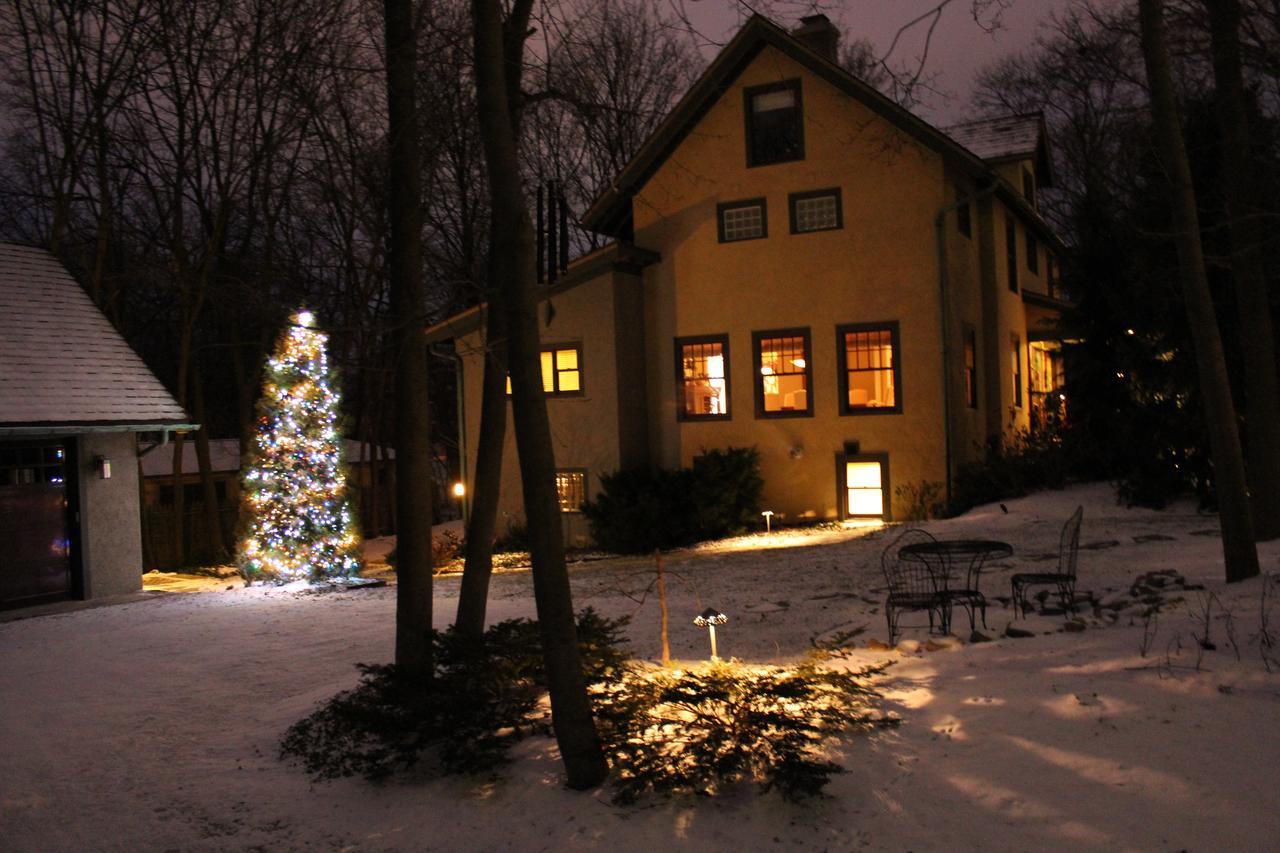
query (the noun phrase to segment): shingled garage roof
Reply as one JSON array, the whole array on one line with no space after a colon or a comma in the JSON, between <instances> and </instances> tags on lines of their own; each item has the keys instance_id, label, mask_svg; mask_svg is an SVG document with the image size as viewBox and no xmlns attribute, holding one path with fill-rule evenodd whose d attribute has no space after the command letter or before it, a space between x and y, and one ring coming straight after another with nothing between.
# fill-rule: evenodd
<instances>
[{"instance_id":1,"label":"shingled garage roof","mask_svg":"<svg viewBox=\"0 0 1280 853\"><path fill-rule=\"evenodd\" d=\"M45 250L0 242L0 434L43 428L65 432L67 428L136 430L192 426L188 416L57 259Z\"/></svg>"}]
</instances>

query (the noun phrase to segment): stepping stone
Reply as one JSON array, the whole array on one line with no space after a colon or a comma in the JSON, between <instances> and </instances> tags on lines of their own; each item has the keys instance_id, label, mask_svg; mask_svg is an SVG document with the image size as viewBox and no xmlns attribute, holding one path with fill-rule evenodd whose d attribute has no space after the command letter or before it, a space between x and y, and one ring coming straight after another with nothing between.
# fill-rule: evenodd
<instances>
[{"instance_id":1,"label":"stepping stone","mask_svg":"<svg viewBox=\"0 0 1280 853\"><path fill-rule=\"evenodd\" d=\"M1143 534L1132 537L1134 542L1138 544L1142 544L1150 542L1163 541L1176 541L1176 537L1160 534Z\"/></svg>"},{"instance_id":2,"label":"stepping stone","mask_svg":"<svg viewBox=\"0 0 1280 853\"><path fill-rule=\"evenodd\" d=\"M1035 636L1034 632L1016 628L1010 625L1004 630L1004 636L1011 638L1027 638Z\"/></svg>"},{"instance_id":3,"label":"stepping stone","mask_svg":"<svg viewBox=\"0 0 1280 853\"><path fill-rule=\"evenodd\" d=\"M1101 540L1080 545L1080 550L1104 550L1119 546L1120 542L1117 540Z\"/></svg>"}]
</instances>

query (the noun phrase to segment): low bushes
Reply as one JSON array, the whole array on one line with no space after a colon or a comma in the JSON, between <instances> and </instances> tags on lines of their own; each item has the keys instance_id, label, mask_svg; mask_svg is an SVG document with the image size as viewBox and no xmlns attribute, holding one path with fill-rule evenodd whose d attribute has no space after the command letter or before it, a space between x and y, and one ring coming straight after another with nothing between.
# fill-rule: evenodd
<instances>
[{"instance_id":1,"label":"low bushes","mask_svg":"<svg viewBox=\"0 0 1280 853\"><path fill-rule=\"evenodd\" d=\"M668 549L737 533L758 522L759 502L763 484L759 468L759 454L753 447L708 451L695 459L691 468L622 470L602 477L602 491L595 500L584 503L582 510L590 525L593 538L600 547L616 553L643 553L658 549Z\"/></svg>"}]
</instances>

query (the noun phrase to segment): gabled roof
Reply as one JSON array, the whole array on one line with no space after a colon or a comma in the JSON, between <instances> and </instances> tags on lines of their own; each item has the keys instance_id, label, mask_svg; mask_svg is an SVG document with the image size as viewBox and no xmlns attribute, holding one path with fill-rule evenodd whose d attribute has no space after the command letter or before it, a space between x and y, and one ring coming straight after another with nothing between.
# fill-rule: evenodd
<instances>
[{"instance_id":1,"label":"gabled roof","mask_svg":"<svg viewBox=\"0 0 1280 853\"><path fill-rule=\"evenodd\" d=\"M46 250L0 242L0 434L34 428L68 428L137 430L192 426L188 416L57 259Z\"/></svg>"},{"instance_id":2,"label":"gabled roof","mask_svg":"<svg viewBox=\"0 0 1280 853\"><path fill-rule=\"evenodd\" d=\"M813 73L854 98L928 146L940 152L970 174L983 175L986 170L981 160L934 127L900 106L832 61L814 52L770 20L758 14L752 16L713 61L600 198L595 201L582 218L582 226L595 231L625 238L629 223L631 195L638 191L754 58L766 47L773 47Z\"/></svg>"},{"instance_id":3,"label":"gabled roof","mask_svg":"<svg viewBox=\"0 0 1280 853\"><path fill-rule=\"evenodd\" d=\"M1043 115L1038 113L985 118L966 122L942 129L946 134L984 161L992 163L1018 159L1031 159L1035 161L1040 185L1049 187L1052 183L1051 161L1048 152L1047 139Z\"/></svg>"}]
</instances>

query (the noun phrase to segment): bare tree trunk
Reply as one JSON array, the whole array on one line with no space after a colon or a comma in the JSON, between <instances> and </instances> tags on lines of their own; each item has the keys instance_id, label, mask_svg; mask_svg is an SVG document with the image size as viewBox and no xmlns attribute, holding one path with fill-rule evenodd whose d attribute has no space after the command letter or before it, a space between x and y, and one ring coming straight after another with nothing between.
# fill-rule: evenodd
<instances>
[{"instance_id":1,"label":"bare tree trunk","mask_svg":"<svg viewBox=\"0 0 1280 853\"><path fill-rule=\"evenodd\" d=\"M669 617L663 563L661 550L655 550L656 574L656 589L660 611L660 630L661 660L664 667L670 665L669 633L668 635Z\"/></svg>"},{"instance_id":2,"label":"bare tree trunk","mask_svg":"<svg viewBox=\"0 0 1280 853\"><path fill-rule=\"evenodd\" d=\"M532 0L515 0L509 19L504 27L501 0L472 0L478 113L490 186L491 212L490 274L503 295L513 402L513 414L532 557L535 600L552 709L554 730L571 789L593 788L605 779L608 769L592 717L581 666L554 476L554 454L541 377L534 264L534 232L526 209L520 174L518 146L510 111L519 96L519 75Z\"/></svg>"},{"instance_id":3,"label":"bare tree trunk","mask_svg":"<svg viewBox=\"0 0 1280 853\"><path fill-rule=\"evenodd\" d=\"M221 528L221 514L217 499L212 470L209 435L202 381L197 364L193 361L191 381L191 395L193 414L201 426L195 435L195 446L203 498L206 533L205 544L207 553L201 556L220 561L226 558L228 552Z\"/></svg>"},{"instance_id":4,"label":"bare tree trunk","mask_svg":"<svg viewBox=\"0 0 1280 853\"><path fill-rule=\"evenodd\" d=\"M496 528L506 429L507 396L506 391L507 363L504 327L505 317L492 297L495 291L491 289L486 322L486 353L482 383L482 403L472 487L472 499L465 540L465 559L455 626L465 636L477 639L483 634L486 617L487 598L492 570L492 555ZM496 277L490 273L490 282L496 282Z\"/></svg>"},{"instance_id":5,"label":"bare tree trunk","mask_svg":"<svg viewBox=\"0 0 1280 853\"><path fill-rule=\"evenodd\" d=\"M1241 347L1245 363L1247 463L1256 537L1263 541L1280 537L1280 391L1270 305L1262 254L1267 236L1256 194L1256 170L1252 151L1240 53L1240 6L1238 0L1206 0L1209 14L1218 119L1222 148L1223 190L1229 217L1232 272L1235 284Z\"/></svg>"},{"instance_id":6,"label":"bare tree trunk","mask_svg":"<svg viewBox=\"0 0 1280 853\"><path fill-rule=\"evenodd\" d=\"M419 131L416 104L416 33L412 0L384 0L389 132L388 219L390 227L389 256L392 337L395 357L395 442L397 486L397 560L396 665L403 675L428 682L432 676L432 481L426 343L424 334Z\"/></svg>"},{"instance_id":7,"label":"bare tree trunk","mask_svg":"<svg viewBox=\"0 0 1280 853\"><path fill-rule=\"evenodd\" d=\"M1242 452L1223 349L1205 271L1195 195L1179 119L1164 28L1162 0L1139 0L1142 47L1151 97L1155 133L1168 183L1183 301L1194 345L1205 418L1209 433L1223 542L1226 581L1233 583L1259 574Z\"/></svg>"}]
</instances>

